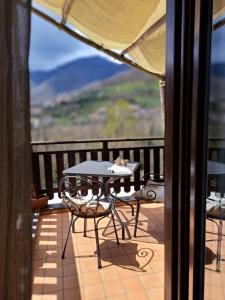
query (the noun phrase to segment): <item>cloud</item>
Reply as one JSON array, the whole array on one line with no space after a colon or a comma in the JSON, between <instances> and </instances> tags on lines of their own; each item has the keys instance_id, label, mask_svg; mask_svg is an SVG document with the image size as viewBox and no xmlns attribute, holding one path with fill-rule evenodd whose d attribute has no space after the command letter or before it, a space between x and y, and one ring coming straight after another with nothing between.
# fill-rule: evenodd
<instances>
[{"instance_id":1,"label":"cloud","mask_svg":"<svg viewBox=\"0 0 225 300\"><path fill-rule=\"evenodd\" d=\"M65 33L61 30L50 24L36 15L32 14L31 40L30 53L30 70L46 70L54 68L59 65L70 61L79 57L94 55L101 55L98 51L78 41Z\"/></svg>"}]
</instances>

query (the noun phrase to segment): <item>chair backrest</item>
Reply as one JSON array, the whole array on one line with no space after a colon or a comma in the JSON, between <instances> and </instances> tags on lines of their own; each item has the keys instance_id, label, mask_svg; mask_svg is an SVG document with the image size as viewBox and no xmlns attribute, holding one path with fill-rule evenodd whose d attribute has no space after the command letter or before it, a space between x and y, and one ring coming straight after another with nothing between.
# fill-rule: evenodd
<instances>
[{"instance_id":1,"label":"chair backrest","mask_svg":"<svg viewBox=\"0 0 225 300\"><path fill-rule=\"evenodd\" d=\"M225 174L212 174L214 175L209 174L208 177L208 195L209 197L211 192L215 192L220 194L220 197L223 197L225 194Z\"/></svg>"},{"instance_id":2,"label":"chair backrest","mask_svg":"<svg viewBox=\"0 0 225 300\"><path fill-rule=\"evenodd\" d=\"M150 179L152 183L159 184L157 183L164 185L164 176L161 174L151 173L148 173L144 174L141 180L142 184L142 185L146 185L146 184Z\"/></svg>"},{"instance_id":3,"label":"chair backrest","mask_svg":"<svg viewBox=\"0 0 225 300\"><path fill-rule=\"evenodd\" d=\"M93 178L81 178L77 176L65 176L60 182L59 189L60 193L60 197L62 198L64 203L70 211L71 213L80 217L94 217L106 213L111 210L114 204L114 198L108 196L103 198L101 182ZM84 196L82 194L82 183L85 182L85 189L88 185L88 194ZM95 185L95 193L93 193L93 185Z\"/></svg>"}]
</instances>

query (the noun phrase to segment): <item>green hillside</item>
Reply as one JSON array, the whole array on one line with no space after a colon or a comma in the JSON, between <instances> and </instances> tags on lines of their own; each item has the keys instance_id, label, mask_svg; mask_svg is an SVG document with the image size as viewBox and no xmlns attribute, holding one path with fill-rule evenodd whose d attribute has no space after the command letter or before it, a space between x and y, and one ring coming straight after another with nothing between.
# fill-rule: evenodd
<instances>
[{"instance_id":1,"label":"green hillside","mask_svg":"<svg viewBox=\"0 0 225 300\"><path fill-rule=\"evenodd\" d=\"M94 112L101 107L105 107L122 98L131 104L135 104L145 109L160 107L159 90L158 81L151 78L148 80L147 76L138 76L135 78L130 77L129 73L118 77L117 80L108 81L98 86L83 92L76 96L72 96L70 101L62 102L52 107L43 108L43 113L54 118L56 122L64 123L73 121L77 123L87 121L90 113ZM76 120L74 120L74 116L76 116Z\"/></svg>"},{"instance_id":2,"label":"green hillside","mask_svg":"<svg viewBox=\"0 0 225 300\"><path fill-rule=\"evenodd\" d=\"M107 80L95 84L87 88L78 94L74 94L68 99L62 100L56 105L44 107L39 113L43 120L49 120L48 126L45 126L45 138L55 136L54 132L64 132L59 136L64 138L72 130L74 138L79 138L80 129L83 131L83 138L104 137L119 137L153 135L161 134L161 127L160 123L161 117L160 104L159 85L157 80L149 76L136 71L129 71ZM37 137L38 130L40 135L40 131L44 128L33 128L33 136ZM151 129L157 122L159 130L153 130ZM146 124L141 124L145 121ZM46 125L46 122L41 123Z\"/></svg>"}]
</instances>

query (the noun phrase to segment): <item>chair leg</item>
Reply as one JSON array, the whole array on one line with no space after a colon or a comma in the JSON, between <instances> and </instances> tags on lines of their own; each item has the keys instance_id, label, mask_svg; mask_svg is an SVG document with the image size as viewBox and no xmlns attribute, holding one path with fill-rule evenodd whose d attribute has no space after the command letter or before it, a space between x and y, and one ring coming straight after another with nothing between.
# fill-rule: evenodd
<instances>
[{"instance_id":1,"label":"chair leg","mask_svg":"<svg viewBox=\"0 0 225 300\"><path fill-rule=\"evenodd\" d=\"M69 236L71 230L71 226L72 227L74 223L77 218L74 219L74 221L72 216L70 223L69 230L68 231L66 240L63 251L62 256L61 258L64 259L65 253L66 248Z\"/></svg>"},{"instance_id":2,"label":"chair leg","mask_svg":"<svg viewBox=\"0 0 225 300\"><path fill-rule=\"evenodd\" d=\"M78 218L77 216L76 218L74 218L72 225L72 232L75 233L75 223ZM71 218L73 219L73 214L71 214Z\"/></svg>"},{"instance_id":3,"label":"chair leg","mask_svg":"<svg viewBox=\"0 0 225 300\"><path fill-rule=\"evenodd\" d=\"M125 205L130 206L132 212L132 216L134 216L134 206L130 203L116 196L115 199L120 202L124 203Z\"/></svg>"},{"instance_id":4,"label":"chair leg","mask_svg":"<svg viewBox=\"0 0 225 300\"><path fill-rule=\"evenodd\" d=\"M134 237L136 237L138 223L140 208L140 203L141 202L137 201L137 209L135 219L135 224L134 233Z\"/></svg>"},{"instance_id":5,"label":"chair leg","mask_svg":"<svg viewBox=\"0 0 225 300\"><path fill-rule=\"evenodd\" d=\"M115 222L113 212L111 212L112 219L114 228L114 230L117 242L118 246L120 244L119 241L117 231L115 224Z\"/></svg>"},{"instance_id":6,"label":"chair leg","mask_svg":"<svg viewBox=\"0 0 225 300\"><path fill-rule=\"evenodd\" d=\"M83 236L85 237L88 235L86 234L87 228L87 218L84 218L84 231Z\"/></svg>"},{"instance_id":7,"label":"chair leg","mask_svg":"<svg viewBox=\"0 0 225 300\"><path fill-rule=\"evenodd\" d=\"M100 256L100 249L99 242L98 227L98 221L97 223L95 217L94 219L95 232L96 244L97 257L98 263L98 269L102 268Z\"/></svg>"}]
</instances>

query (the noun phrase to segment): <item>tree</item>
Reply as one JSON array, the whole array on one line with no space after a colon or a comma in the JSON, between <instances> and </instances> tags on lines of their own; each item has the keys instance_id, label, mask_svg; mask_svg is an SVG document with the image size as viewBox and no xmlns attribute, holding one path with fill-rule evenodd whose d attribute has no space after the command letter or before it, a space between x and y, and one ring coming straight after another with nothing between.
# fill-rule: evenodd
<instances>
[{"instance_id":1,"label":"tree","mask_svg":"<svg viewBox=\"0 0 225 300\"><path fill-rule=\"evenodd\" d=\"M103 134L108 137L118 137L123 138L131 136L135 136L137 133L135 127L135 120L134 113L132 107L132 106L128 100L124 99L117 99L116 101L111 104L107 107L107 123L105 129L103 130Z\"/></svg>"}]
</instances>

